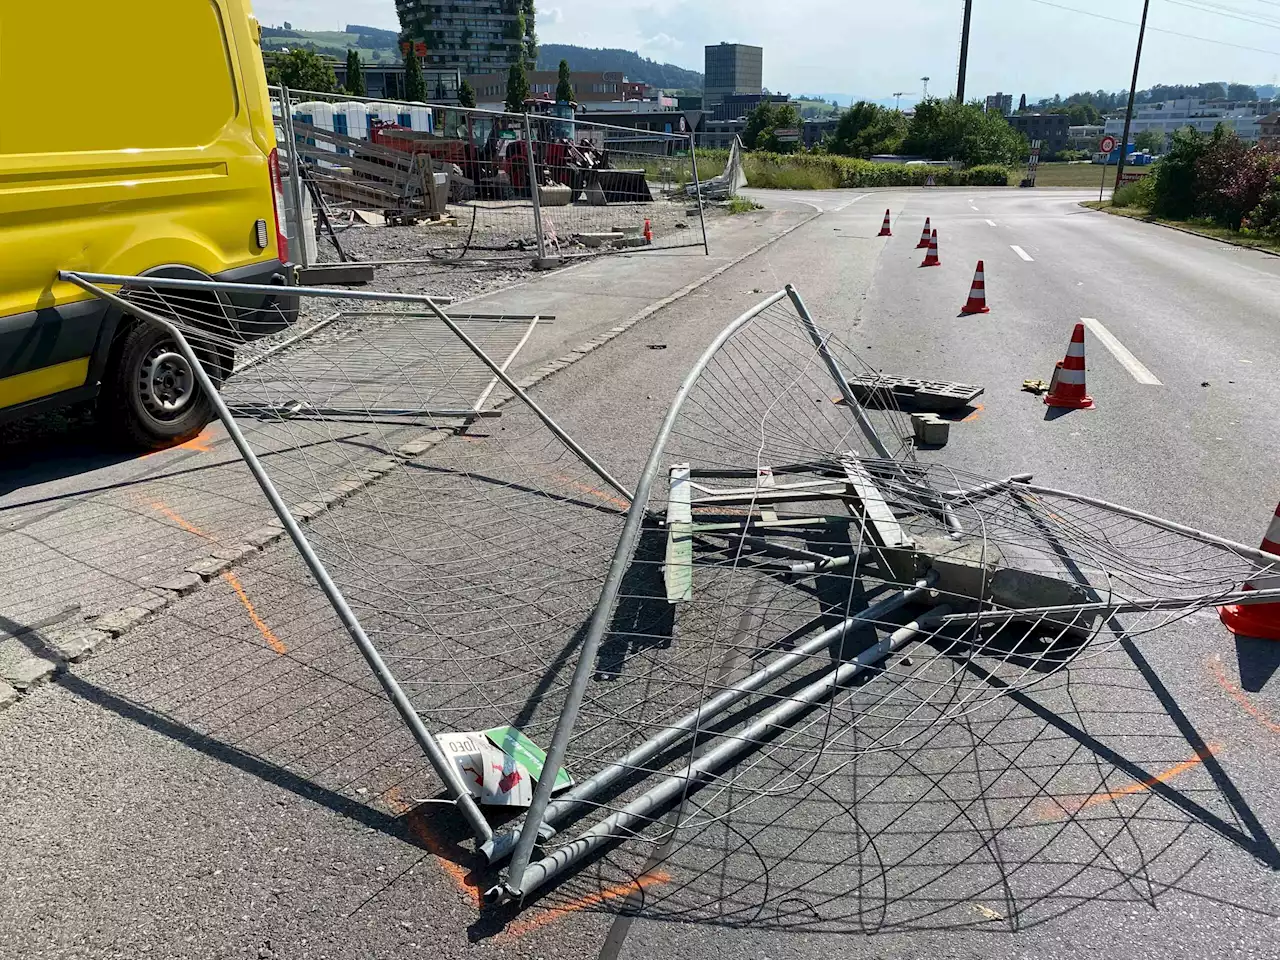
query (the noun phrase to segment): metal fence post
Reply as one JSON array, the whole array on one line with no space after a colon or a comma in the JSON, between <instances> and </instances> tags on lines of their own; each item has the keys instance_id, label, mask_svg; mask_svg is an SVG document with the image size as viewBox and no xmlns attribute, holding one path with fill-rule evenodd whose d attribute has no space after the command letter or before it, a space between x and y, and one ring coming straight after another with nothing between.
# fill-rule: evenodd
<instances>
[{"instance_id":1,"label":"metal fence post","mask_svg":"<svg viewBox=\"0 0 1280 960\"><path fill-rule=\"evenodd\" d=\"M705 256L710 254L706 226L705 213L696 156L696 134L692 131L689 136L693 175L695 180L695 188L701 226Z\"/></svg>"},{"instance_id":2,"label":"metal fence post","mask_svg":"<svg viewBox=\"0 0 1280 960\"><path fill-rule=\"evenodd\" d=\"M538 267L546 266L546 250L541 211L538 177L532 126L530 116L527 112L524 117L524 122L528 155L528 166L529 184L535 221L538 255Z\"/></svg>"},{"instance_id":3,"label":"metal fence post","mask_svg":"<svg viewBox=\"0 0 1280 960\"><path fill-rule=\"evenodd\" d=\"M282 126L288 150L290 177L290 189L293 201L295 231L292 239L297 250L291 249L292 258L296 264L304 268L311 266L307 256L303 208L303 188L301 178L301 168L302 160L293 125L293 120L288 87L282 84L280 88L281 92L281 108Z\"/></svg>"}]
</instances>

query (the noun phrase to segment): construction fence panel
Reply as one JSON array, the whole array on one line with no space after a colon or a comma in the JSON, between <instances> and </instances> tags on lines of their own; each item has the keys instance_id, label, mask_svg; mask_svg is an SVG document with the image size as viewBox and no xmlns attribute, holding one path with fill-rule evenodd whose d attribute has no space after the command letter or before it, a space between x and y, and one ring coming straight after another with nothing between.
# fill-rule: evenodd
<instances>
[{"instance_id":1,"label":"construction fence panel","mask_svg":"<svg viewBox=\"0 0 1280 960\"><path fill-rule=\"evenodd\" d=\"M675 132L642 130L596 123L577 115L559 118L540 110L518 114L272 88L288 205L303 209L303 234L322 237L319 246L311 244L312 257L382 263L477 260L564 259L619 251L708 250L691 136ZM355 236L341 238L352 254L335 256L338 234L384 227L409 227L395 243L362 244ZM301 160L299 187L292 186L293 154Z\"/></svg>"}]
</instances>

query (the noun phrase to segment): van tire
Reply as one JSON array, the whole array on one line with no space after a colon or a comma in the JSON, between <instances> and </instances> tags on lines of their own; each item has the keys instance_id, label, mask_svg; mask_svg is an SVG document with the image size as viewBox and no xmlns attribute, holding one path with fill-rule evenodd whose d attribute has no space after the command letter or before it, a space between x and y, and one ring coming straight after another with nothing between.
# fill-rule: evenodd
<instances>
[{"instance_id":1,"label":"van tire","mask_svg":"<svg viewBox=\"0 0 1280 960\"><path fill-rule=\"evenodd\" d=\"M196 437L213 418L213 407L168 332L151 324L134 322L118 343L105 374L99 401L100 419L120 441L132 447L150 450L163 449Z\"/></svg>"}]
</instances>

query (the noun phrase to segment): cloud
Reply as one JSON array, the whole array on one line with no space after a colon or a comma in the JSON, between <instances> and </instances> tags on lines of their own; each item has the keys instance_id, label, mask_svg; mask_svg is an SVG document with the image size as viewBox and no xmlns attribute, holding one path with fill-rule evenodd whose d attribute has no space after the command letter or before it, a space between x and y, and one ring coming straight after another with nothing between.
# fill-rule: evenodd
<instances>
[{"instance_id":1,"label":"cloud","mask_svg":"<svg viewBox=\"0 0 1280 960\"><path fill-rule=\"evenodd\" d=\"M645 39L640 42L641 49L652 49L656 51L674 51L684 47L684 41L680 40L665 33L658 33L652 37Z\"/></svg>"},{"instance_id":2,"label":"cloud","mask_svg":"<svg viewBox=\"0 0 1280 960\"><path fill-rule=\"evenodd\" d=\"M564 14L562 8L558 7L551 7L549 8L538 8L537 13L538 22L540 26L544 24L561 24L564 20Z\"/></svg>"}]
</instances>

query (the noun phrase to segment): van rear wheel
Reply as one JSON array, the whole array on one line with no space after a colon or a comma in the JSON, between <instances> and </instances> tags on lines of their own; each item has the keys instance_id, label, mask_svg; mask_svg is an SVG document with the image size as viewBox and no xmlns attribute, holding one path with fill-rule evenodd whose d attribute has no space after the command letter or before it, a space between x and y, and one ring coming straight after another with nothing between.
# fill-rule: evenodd
<instances>
[{"instance_id":1,"label":"van rear wheel","mask_svg":"<svg viewBox=\"0 0 1280 960\"><path fill-rule=\"evenodd\" d=\"M213 417L212 404L201 388L190 365L168 332L149 324L134 324L121 342L104 379L100 408L104 421L125 442L132 446L152 450L164 448L196 437Z\"/></svg>"}]
</instances>

